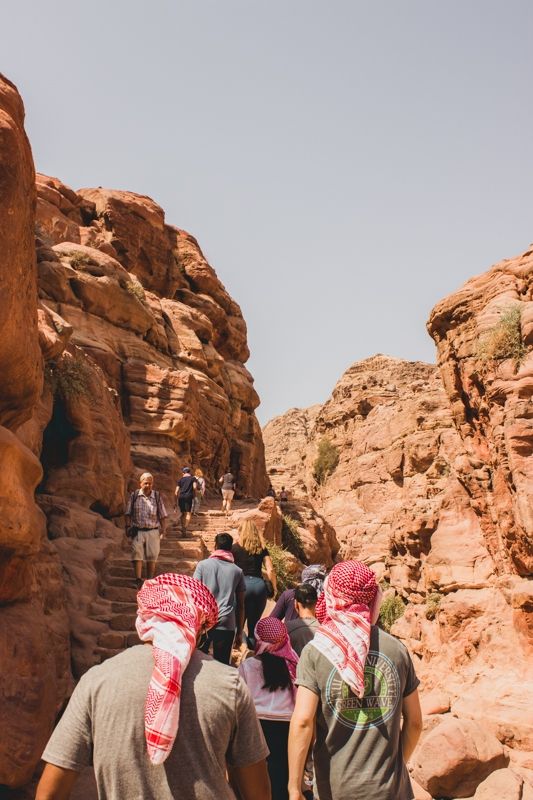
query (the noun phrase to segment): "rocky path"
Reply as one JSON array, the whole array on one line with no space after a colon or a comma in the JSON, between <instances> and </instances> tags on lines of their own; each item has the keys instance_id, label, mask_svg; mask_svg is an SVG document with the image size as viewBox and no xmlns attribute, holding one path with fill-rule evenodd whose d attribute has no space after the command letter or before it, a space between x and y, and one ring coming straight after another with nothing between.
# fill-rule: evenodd
<instances>
[{"instance_id":1,"label":"rocky path","mask_svg":"<svg viewBox=\"0 0 533 800\"><path fill-rule=\"evenodd\" d=\"M137 590L135 586L132 563L128 552L125 551L109 561L104 573L99 595L92 607L92 619L102 624L102 631L98 638L95 653L98 661L102 661L117 654L126 648L140 643L134 627L137 607L136 598ZM161 544L161 550L156 573L173 572L192 575L198 561L206 557L213 549L215 535L219 532L233 529L230 517L227 521L217 505L210 503L205 505L199 515L192 519L187 539L181 538L181 533L179 516L175 513L170 516L166 534ZM243 510L257 506L254 502L248 503L242 501L236 504L235 510Z\"/></svg>"}]
</instances>

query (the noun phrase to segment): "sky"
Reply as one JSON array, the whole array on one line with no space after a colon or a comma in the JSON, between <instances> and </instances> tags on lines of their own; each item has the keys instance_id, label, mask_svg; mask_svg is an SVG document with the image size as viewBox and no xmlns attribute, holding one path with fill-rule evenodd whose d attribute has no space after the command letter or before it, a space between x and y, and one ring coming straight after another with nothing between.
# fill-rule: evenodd
<instances>
[{"instance_id":1,"label":"sky","mask_svg":"<svg viewBox=\"0 0 533 800\"><path fill-rule=\"evenodd\" d=\"M262 423L288 409L325 401L344 370L356 361L379 352L411 360L435 361L435 347L424 326L435 303L499 260L522 252L533 239L531 176L533 164L533 4L528 0L372 0L152 0L93 0L89 2L0 0L0 70L17 85L25 101L27 126L37 170L58 177L73 188L101 186L148 194L165 209L167 222L193 232L217 274L244 311L252 354L248 365L262 401L257 413Z\"/></svg>"}]
</instances>

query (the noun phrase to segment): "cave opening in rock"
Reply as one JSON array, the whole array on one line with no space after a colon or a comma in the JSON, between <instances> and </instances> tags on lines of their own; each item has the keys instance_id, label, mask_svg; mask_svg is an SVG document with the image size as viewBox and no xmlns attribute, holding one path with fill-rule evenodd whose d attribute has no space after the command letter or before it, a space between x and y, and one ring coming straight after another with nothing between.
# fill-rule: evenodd
<instances>
[{"instance_id":1,"label":"cave opening in rock","mask_svg":"<svg viewBox=\"0 0 533 800\"><path fill-rule=\"evenodd\" d=\"M234 446L231 448L230 453L229 467L230 471L234 477L236 483L238 483L240 474L242 453L240 448Z\"/></svg>"},{"instance_id":2,"label":"cave opening in rock","mask_svg":"<svg viewBox=\"0 0 533 800\"><path fill-rule=\"evenodd\" d=\"M43 470L43 479L37 491L45 491L47 479L52 471L67 464L69 460L69 444L79 434L69 419L64 401L59 396L54 402L52 416L44 432L41 459Z\"/></svg>"}]
</instances>

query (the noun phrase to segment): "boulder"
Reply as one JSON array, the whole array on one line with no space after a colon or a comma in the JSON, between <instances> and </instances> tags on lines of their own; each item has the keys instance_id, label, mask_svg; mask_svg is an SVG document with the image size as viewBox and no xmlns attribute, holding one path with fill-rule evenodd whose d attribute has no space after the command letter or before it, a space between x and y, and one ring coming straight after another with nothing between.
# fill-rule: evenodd
<instances>
[{"instance_id":1,"label":"boulder","mask_svg":"<svg viewBox=\"0 0 533 800\"><path fill-rule=\"evenodd\" d=\"M443 722L427 734L417 748L412 760L414 764L413 775L416 781L434 797L449 797L454 798L469 797L474 794L479 784L495 770L506 766L507 761L502 744L479 723L466 720L450 719Z\"/></svg>"},{"instance_id":2,"label":"boulder","mask_svg":"<svg viewBox=\"0 0 533 800\"><path fill-rule=\"evenodd\" d=\"M512 770L507 768L495 770L478 786L472 800L505 800L522 800L523 796L522 791L524 780Z\"/></svg>"}]
</instances>

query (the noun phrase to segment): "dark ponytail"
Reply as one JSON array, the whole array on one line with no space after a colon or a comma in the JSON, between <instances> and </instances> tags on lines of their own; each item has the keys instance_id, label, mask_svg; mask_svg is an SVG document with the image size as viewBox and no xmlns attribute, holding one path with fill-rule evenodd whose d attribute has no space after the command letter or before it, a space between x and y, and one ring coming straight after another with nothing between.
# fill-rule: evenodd
<instances>
[{"instance_id":1,"label":"dark ponytail","mask_svg":"<svg viewBox=\"0 0 533 800\"><path fill-rule=\"evenodd\" d=\"M288 667L284 659L270 653L264 653L258 656L262 663L264 682L263 688L267 688L271 692L281 689L286 689L291 687L292 683Z\"/></svg>"}]
</instances>

